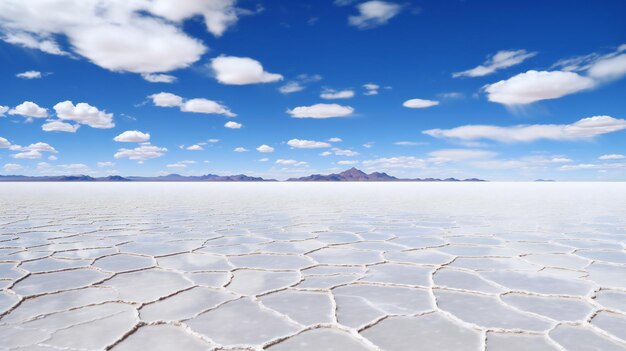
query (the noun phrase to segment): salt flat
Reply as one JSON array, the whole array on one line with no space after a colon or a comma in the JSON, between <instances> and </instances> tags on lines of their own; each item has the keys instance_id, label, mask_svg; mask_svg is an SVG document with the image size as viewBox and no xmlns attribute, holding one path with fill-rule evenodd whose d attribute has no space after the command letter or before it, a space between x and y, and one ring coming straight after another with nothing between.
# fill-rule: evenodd
<instances>
[{"instance_id":1,"label":"salt flat","mask_svg":"<svg viewBox=\"0 0 626 351\"><path fill-rule=\"evenodd\" d=\"M5 183L0 185L0 348L6 350L139 350L269 349L282 350L625 350L626 338L626 183Z\"/></svg>"}]
</instances>

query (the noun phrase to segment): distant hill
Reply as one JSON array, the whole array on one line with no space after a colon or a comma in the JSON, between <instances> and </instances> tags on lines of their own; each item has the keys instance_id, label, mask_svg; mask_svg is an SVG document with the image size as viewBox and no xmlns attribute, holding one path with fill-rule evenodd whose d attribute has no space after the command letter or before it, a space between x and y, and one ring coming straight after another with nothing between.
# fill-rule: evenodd
<instances>
[{"instance_id":1,"label":"distant hill","mask_svg":"<svg viewBox=\"0 0 626 351\"><path fill-rule=\"evenodd\" d=\"M47 182L83 182L87 181L96 182L129 182L133 181L148 182L199 182L203 181L210 182L234 182L257 181L276 181L272 179L267 180L260 177L252 177L244 175L236 175L222 176L210 174L199 176L184 176L176 174L169 174L171 175L152 177L144 177L134 176L124 177L117 175L102 177L93 177L85 175L55 176L34 176L12 175L0 175L0 182L4 181L6 182L15 181L26 182L30 181Z\"/></svg>"},{"instance_id":2,"label":"distant hill","mask_svg":"<svg viewBox=\"0 0 626 351\"><path fill-rule=\"evenodd\" d=\"M266 179L259 177L253 177L242 174L223 176L213 174L209 174L197 176L186 176L178 174L167 175L151 177L131 176L126 177L115 175L104 177L93 177L85 175L53 176L0 175L0 182L17 182L38 181L43 182L47 181L54 182L83 182L87 181L92 182L254 182L277 181L273 179ZM381 182L393 181L418 182L480 182L485 180L475 178L471 178L462 180L454 178L447 178L443 179L435 178L427 178L403 179L392 176L382 172L375 172L368 174L356 168L352 168L340 173L325 175L316 174L304 177L287 179L287 181L310 181L314 182L333 181L358 181Z\"/></svg>"},{"instance_id":3,"label":"distant hill","mask_svg":"<svg viewBox=\"0 0 626 351\"><path fill-rule=\"evenodd\" d=\"M352 168L340 173L325 175L316 174L304 177L287 179L287 181L373 181L405 181L424 182L443 181L447 182L470 181L480 182L485 180L475 178L471 178L462 180L454 178L438 179L440 178L425 178L403 179L392 176L382 172L375 172L368 174L354 167Z\"/></svg>"}]
</instances>

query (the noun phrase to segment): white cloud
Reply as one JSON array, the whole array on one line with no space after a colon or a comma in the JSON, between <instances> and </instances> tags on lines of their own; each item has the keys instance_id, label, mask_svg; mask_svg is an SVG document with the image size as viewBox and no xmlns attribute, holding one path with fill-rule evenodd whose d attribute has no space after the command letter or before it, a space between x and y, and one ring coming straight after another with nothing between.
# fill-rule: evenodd
<instances>
[{"instance_id":1,"label":"white cloud","mask_svg":"<svg viewBox=\"0 0 626 351\"><path fill-rule=\"evenodd\" d=\"M368 142L362 145L364 148L368 148L368 149L373 147L375 143L376 142Z\"/></svg>"},{"instance_id":2,"label":"white cloud","mask_svg":"<svg viewBox=\"0 0 626 351\"><path fill-rule=\"evenodd\" d=\"M186 148L186 150L195 151L201 151L205 149L200 145L196 144L195 144Z\"/></svg>"},{"instance_id":3,"label":"white cloud","mask_svg":"<svg viewBox=\"0 0 626 351\"><path fill-rule=\"evenodd\" d=\"M48 160L55 161L59 159L54 155L49 155L48 158Z\"/></svg>"},{"instance_id":4,"label":"white cloud","mask_svg":"<svg viewBox=\"0 0 626 351\"><path fill-rule=\"evenodd\" d=\"M166 167L171 168L175 168L179 169L186 168L187 166L187 164L180 163L177 163L173 164L167 164Z\"/></svg>"},{"instance_id":5,"label":"white cloud","mask_svg":"<svg viewBox=\"0 0 626 351\"><path fill-rule=\"evenodd\" d=\"M599 157L597 158L600 160L618 160L625 159L626 157L625 155L619 154L606 154Z\"/></svg>"},{"instance_id":6,"label":"white cloud","mask_svg":"<svg viewBox=\"0 0 626 351\"><path fill-rule=\"evenodd\" d=\"M8 43L20 46L31 49L36 49L49 54L58 55L68 55L70 54L62 50L54 40L38 38L30 34L22 32L18 32L16 33L6 33L3 39L2 37L1 39Z\"/></svg>"},{"instance_id":7,"label":"white cloud","mask_svg":"<svg viewBox=\"0 0 626 351\"><path fill-rule=\"evenodd\" d=\"M202 16L208 31L217 36L221 36L227 28L235 24L242 12L235 7L235 0L189 1L165 0L90 1L78 0L59 0L37 1L7 0L0 2L0 29L4 34L4 40L10 43L58 55L69 55L60 46L56 38L66 41L73 52L72 56L80 55L101 67L114 71L123 71L139 73L149 73L164 72L187 67L198 60L207 50L200 40L191 37L181 29L185 20ZM68 9L73 13L68 16Z\"/></svg>"},{"instance_id":8,"label":"white cloud","mask_svg":"<svg viewBox=\"0 0 626 351\"><path fill-rule=\"evenodd\" d=\"M295 80L290 81L285 84L278 89L282 94L288 94L301 91L305 89L305 85L311 83L316 82L322 79L321 75L316 74L312 75L306 74L302 74L297 76Z\"/></svg>"},{"instance_id":9,"label":"white cloud","mask_svg":"<svg viewBox=\"0 0 626 351\"><path fill-rule=\"evenodd\" d=\"M42 130L49 132L66 132L75 133L79 129L80 125L78 124L72 124L68 123L58 120L49 120L44 124L42 126Z\"/></svg>"},{"instance_id":10,"label":"white cloud","mask_svg":"<svg viewBox=\"0 0 626 351\"><path fill-rule=\"evenodd\" d=\"M262 83L268 83L282 80L283 76L279 74L271 73L265 71L261 63L251 58L244 57L220 56L211 60L211 67L216 75L216 79L222 84L235 85L242 85Z\"/></svg>"},{"instance_id":11,"label":"white cloud","mask_svg":"<svg viewBox=\"0 0 626 351\"><path fill-rule=\"evenodd\" d=\"M70 101L65 101L55 104L54 109L59 119L67 121L74 121L80 124L88 125L93 128L105 129L113 128L115 125L113 121L113 114L101 111L97 108L86 103L79 103L75 105Z\"/></svg>"},{"instance_id":12,"label":"white cloud","mask_svg":"<svg viewBox=\"0 0 626 351\"><path fill-rule=\"evenodd\" d=\"M38 142L25 147L17 145L9 145L10 149L14 151L22 151L16 154L10 156L13 158L20 159L38 159L42 157L43 152L53 153L57 153L57 150L49 144L42 142Z\"/></svg>"},{"instance_id":13,"label":"white cloud","mask_svg":"<svg viewBox=\"0 0 626 351\"><path fill-rule=\"evenodd\" d=\"M11 109L7 106L4 106L0 105L0 117L4 117L5 113L6 113Z\"/></svg>"},{"instance_id":14,"label":"white cloud","mask_svg":"<svg viewBox=\"0 0 626 351\"><path fill-rule=\"evenodd\" d=\"M320 96L321 98L326 99L346 99L354 97L355 93L353 90L344 90L338 91L331 89L326 89Z\"/></svg>"},{"instance_id":15,"label":"white cloud","mask_svg":"<svg viewBox=\"0 0 626 351\"><path fill-rule=\"evenodd\" d=\"M481 159L489 158L493 157L497 155L497 153L489 151L482 150L462 149L446 149L442 150L438 150L430 152L429 154L432 158L427 161L439 163L442 162L457 161L461 161Z\"/></svg>"},{"instance_id":16,"label":"white cloud","mask_svg":"<svg viewBox=\"0 0 626 351\"><path fill-rule=\"evenodd\" d=\"M175 76L164 74L147 73L143 73L142 78L147 81L153 83L174 83L177 79Z\"/></svg>"},{"instance_id":17,"label":"white cloud","mask_svg":"<svg viewBox=\"0 0 626 351\"><path fill-rule=\"evenodd\" d=\"M9 115L19 115L24 116L30 118L47 118L48 116L47 109L41 107L34 103L30 101L24 101L23 103L8 111Z\"/></svg>"},{"instance_id":18,"label":"white cloud","mask_svg":"<svg viewBox=\"0 0 626 351\"><path fill-rule=\"evenodd\" d=\"M589 68L588 73L589 76L595 79L602 80L611 80L620 78L626 75L626 54L622 54L617 56L611 57L606 57L601 59L596 62Z\"/></svg>"},{"instance_id":19,"label":"white cloud","mask_svg":"<svg viewBox=\"0 0 626 351\"><path fill-rule=\"evenodd\" d=\"M178 107L182 106L183 102L183 98L177 95L170 93L164 92L159 93L148 96L153 102L155 106L162 107Z\"/></svg>"},{"instance_id":20,"label":"white cloud","mask_svg":"<svg viewBox=\"0 0 626 351\"><path fill-rule=\"evenodd\" d=\"M354 111L353 107L348 106L344 106L336 104L323 104L322 103L309 106L302 106L286 111L294 118L310 118L321 119L337 117L345 117L351 115Z\"/></svg>"},{"instance_id":21,"label":"white cloud","mask_svg":"<svg viewBox=\"0 0 626 351\"><path fill-rule=\"evenodd\" d=\"M221 140L216 138L210 138L212 139L207 139L207 142L210 143L217 143Z\"/></svg>"},{"instance_id":22,"label":"white cloud","mask_svg":"<svg viewBox=\"0 0 626 351\"><path fill-rule=\"evenodd\" d=\"M287 142L287 143L290 147L294 148L303 149L309 149L326 148L331 147L331 144L325 142L310 140L292 139Z\"/></svg>"},{"instance_id":23,"label":"white cloud","mask_svg":"<svg viewBox=\"0 0 626 351\"><path fill-rule=\"evenodd\" d=\"M325 151L321 153L320 152L319 156L329 156L333 154L333 153L329 151Z\"/></svg>"},{"instance_id":24,"label":"white cloud","mask_svg":"<svg viewBox=\"0 0 626 351\"><path fill-rule=\"evenodd\" d=\"M224 115L228 117L233 117L237 114L232 113L227 107L218 103L214 101L202 98L195 98L187 101L180 107L181 111L186 112L202 113L211 114L220 114Z\"/></svg>"},{"instance_id":25,"label":"white cloud","mask_svg":"<svg viewBox=\"0 0 626 351\"><path fill-rule=\"evenodd\" d=\"M116 136L113 140L119 142L135 142L139 143L148 142L150 139L150 134L135 130L128 130Z\"/></svg>"},{"instance_id":26,"label":"white cloud","mask_svg":"<svg viewBox=\"0 0 626 351\"><path fill-rule=\"evenodd\" d=\"M416 99L411 99L404 102L402 106L409 108L426 108L439 105L438 101L422 99L414 98Z\"/></svg>"},{"instance_id":27,"label":"white cloud","mask_svg":"<svg viewBox=\"0 0 626 351\"><path fill-rule=\"evenodd\" d=\"M23 166L13 163L8 163L3 166L4 171L8 172L12 172L17 171L23 169Z\"/></svg>"},{"instance_id":28,"label":"white cloud","mask_svg":"<svg viewBox=\"0 0 626 351\"><path fill-rule=\"evenodd\" d=\"M42 153L36 150L27 150L29 151L24 151L10 156L17 159L38 159L42 157Z\"/></svg>"},{"instance_id":29,"label":"white cloud","mask_svg":"<svg viewBox=\"0 0 626 351\"><path fill-rule=\"evenodd\" d=\"M361 162L367 168L380 170L383 169L415 169L424 168L428 165L426 161L412 156L397 156L399 157L377 158L379 159L367 160Z\"/></svg>"},{"instance_id":30,"label":"white cloud","mask_svg":"<svg viewBox=\"0 0 626 351\"><path fill-rule=\"evenodd\" d=\"M572 124L554 124L520 125L508 127L503 127L487 125L468 125L450 129L433 129L424 131L423 133L434 137L467 140L488 139L507 143L522 142L530 142L541 139L554 140L578 140L591 139L597 136L626 129L626 120L622 119L618 119L608 116L593 116L595 117L584 118Z\"/></svg>"},{"instance_id":31,"label":"white cloud","mask_svg":"<svg viewBox=\"0 0 626 351\"><path fill-rule=\"evenodd\" d=\"M8 148L12 145L6 138L0 137L0 148Z\"/></svg>"},{"instance_id":32,"label":"white cloud","mask_svg":"<svg viewBox=\"0 0 626 351\"><path fill-rule=\"evenodd\" d=\"M355 151L347 149L333 148L332 151L336 154L334 155L342 156L346 156L351 157L359 155L359 153Z\"/></svg>"},{"instance_id":33,"label":"white cloud","mask_svg":"<svg viewBox=\"0 0 626 351\"><path fill-rule=\"evenodd\" d=\"M230 111L228 107L215 101L203 98L195 98L187 100L175 94L164 92L159 93L148 96L148 98L152 100L155 106L162 107L178 107L183 112L201 113L210 114L221 114L230 117L234 117L237 115Z\"/></svg>"},{"instance_id":34,"label":"white cloud","mask_svg":"<svg viewBox=\"0 0 626 351\"><path fill-rule=\"evenodd\" d=\"M402 7L397 4L389 2L376 0L370 0L372 1L367 1L356 6L359 12L359 15L350 16L348 19L349 24L357 27L361 29L367 29L376 27L387 23L391 19L401 12Z\"/></svg>"},{"instance_id":35,"label":"white cloud","mask_svg":"<svg viewBox=\"0 0 626 351\"><path fill-rule=\"evenodd\" d=\"M115 166L115 163L108 161L104 162L97 162L97 167L102 168L108 167L112 167Z\"/></svg>"},{"instance_id":36,"label":"white cloud","mask_svg":"<svg viewBox=\"0 0 626 351\"><path fill-rule=\"evenodd\" d=\"M487 85L484 88L488 95L488 100L506 105L521 105L549 99L555 99L563 96L590 89L594 87L595 83L593 79L582 76L574 72L552 71L536 71L532 70L527 72L519 74L506 80L502 80L493 84Z\"/></svg>"},{"instance_id":37,"label":"white cloud","mask_svg":"<svg viewBox=\"0 0 626 351\"><path fill-rule=\"evenodd\" d=\"M256 148L257 151L263 153L270 153L274 152L274 148L268 145L264 144Z\"/></svg>"},{"instance_id":38,"label":"white cloud","mask_svg":"<svg viewBox=\"0 0 626 351\"><path fill-rule=\"evenodd\" d=\"M261 162L268 162L269 160L269 158L262 158L257 161Z\"/></svg>"},{"instance_id":39,"label":"white cloud","mask_svg":"<svg viewBox=\"0 0 626 351\"><path fill-rule=\"evenodd\" d=\"M242 152L246 152L249 151L249 150L243 147L237 147L232 151L240 153Z\"/></svg>"},{"instance_id":40,"label":"white cloud","mask_svg":"<svg viewBox=\"0 0 626 351\"><path fill-rule=\"evenodd\" d=\"M536 55L536 52L528 52L522 49L523 50L506 50L500 51L488 58L484 64L465 71L453 73L452 77L479 77L488 75L493 73L500 69L507 68L521 63L527 59Z\"/></svg>"},{"instance_id":41,"label":"white cloud","mask_svg":"<svg viewBox=\"0 0 626 351\"><path fill-rule=\"evenodd\" d=\"M380 86L376 84L372 83L366 83L368 84L364 84L363 87L366 91L365 90L364 95L370 96L375 95L377 95L380 88Z\"/></svg>"},{"instance_id":42,"label":"white cloud","mask_svg":"<svg viewBox=\"0 0 626 351\"><path fill-rule=\"evenodd\" d=\"M141 163L146 160L161 157L168 149L152 145L142 145L133 149L128 149L124 148L120 149L114 154L114 158L118 159L125 158L138 161Z\"/></svg>"},{"instance_id":43,"label":"white cloud","mask_svg":"<svg viewBox=\"0 0 626 351\"><path fill-rule=\"evenodd\" d=\"M224 124L225 129L226 128L233 129L238 129L242 128L242 125L243 124L232 121L229 121Z\"/></svg>"},{"instance_id":44,"label":"white cloud","mask_svg":"<svg viewBox=\"0 0 626 351\"><path fill-rule=\"evenodd\" d=\"M396 145L401 146L416 146L426 144L422 142L408 141L398 141L393 143Z\"/></svg>"},{"instance_id":45,"label":"white cloud","mask_svg":"<svg viewBox=\"0 0 626 351\"><path fill-rule=\"evenodd\" d=\"M32 71L27 71L20 73L17 74L16 77L26 79L37 79L42 78L42 73L38 71L30 70Z\"/></svg>"},{"instance_id":46,"label":"white cloud","mask_svg":"<svg viewBox=\"0 0 626 351\"><path fill-rule=\"evenodd\" d=\"M342 160L337 162L338 165L354 165L359 163L359 161L353 160L355 161L347 160Z\"/></svg>"},{"instance_id":47,"label":"white cloud","mask_svg":"<svg viewBox=\"0 0 626 351\"><path fill-rule=\"evenodd\" d=\"M279 88L279 91L284 94L288 94L301 91L304 90L304 86L299 82L295 81L290 81L285 84Z\"/></svg>"},{"instance_id":48,"label":"white cloud","mask_svg":"<svg viewBox=\"0 0 626 351\"><path fill-rule=\"evenodd\" d=\"M277 164L294 166L300 166L307 165L307 162L294 160L288 159L279 159L274 162Z\"/></svg>"},{"instance_id":49,"label":"white cloud","mask_svg":"<svg viewBox=\"0 0 626 351\"><path fill-rule=\"evenodd\" d=\"M332 137L334 138L329 138L328 141L333 143L342 142L343 140L341 138L337 137Z\"/></svg>"}]
</instances>

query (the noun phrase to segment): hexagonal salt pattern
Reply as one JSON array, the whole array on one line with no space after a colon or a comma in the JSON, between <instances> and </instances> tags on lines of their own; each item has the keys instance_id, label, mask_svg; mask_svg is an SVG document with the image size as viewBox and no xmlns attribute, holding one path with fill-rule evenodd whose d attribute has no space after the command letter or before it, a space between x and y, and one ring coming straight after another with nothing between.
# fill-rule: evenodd
<instances>
[{"instance_id":1,"label":"hexagonal salt pattern","mask_svg":"<svg viewBox=\"0 0 626 351\"><path fill-rule=\"evenodd\" d=\"M289 183L235 184L196 183L190 184L56 184L0 184L0 350L272 350L520 350L626 350L626 186L619 184L498 184L419 184L415 183L373 184L293 184Z\"/></svg>"}]
</instances>

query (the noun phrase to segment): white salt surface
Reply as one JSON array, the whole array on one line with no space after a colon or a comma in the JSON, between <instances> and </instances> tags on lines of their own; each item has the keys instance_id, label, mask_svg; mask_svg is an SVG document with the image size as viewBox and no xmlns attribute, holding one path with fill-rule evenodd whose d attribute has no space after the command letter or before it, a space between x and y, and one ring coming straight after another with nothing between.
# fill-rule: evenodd
<instances>
[{"instance_id":1,"label":"white salt surface","mask_svg":"<svg viewBox=\"0 0 626 351\"><path fill-rule=\"evenodd\" d=\"M1 183L0 188L0 350L142 350L242 350L626 350L626 183Z\"/></svg>"}]
</instances>

